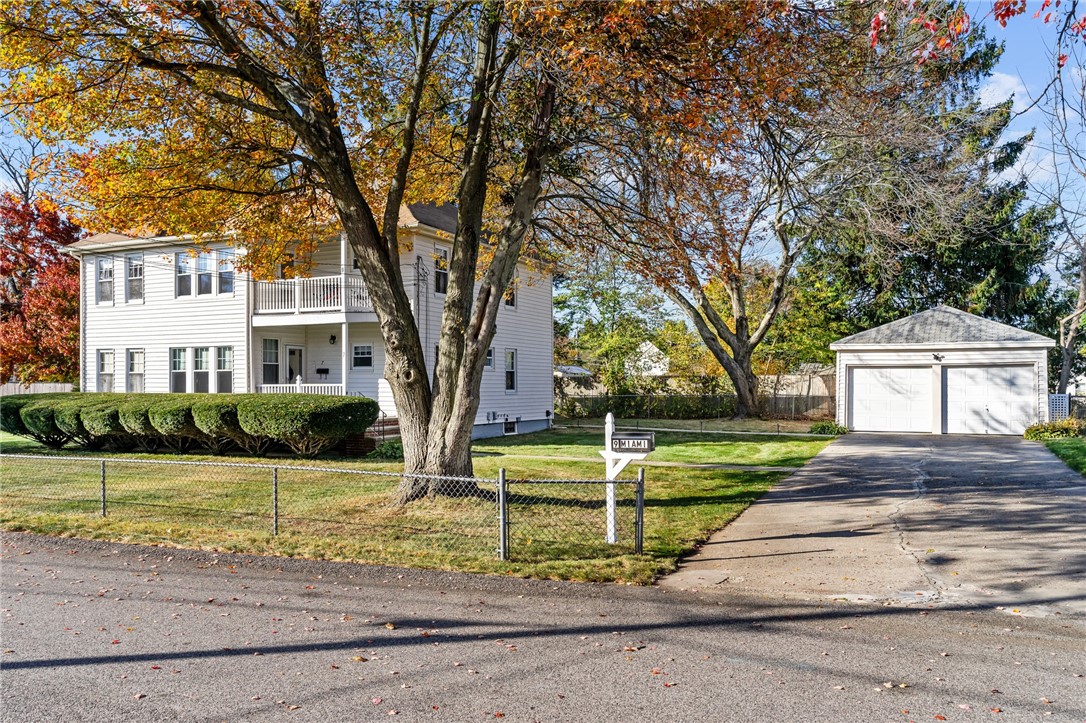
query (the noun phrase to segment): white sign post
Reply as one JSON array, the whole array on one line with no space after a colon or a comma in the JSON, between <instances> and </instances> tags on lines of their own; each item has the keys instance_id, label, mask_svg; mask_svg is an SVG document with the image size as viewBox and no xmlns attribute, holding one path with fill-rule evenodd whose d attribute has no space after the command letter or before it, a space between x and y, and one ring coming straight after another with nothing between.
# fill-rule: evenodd
<instances>
[{"instance_id":1,"label":"white sign post","mask_svg":"<svg viewBox=\"0 0 1086 723\"><path fill-rule=\"evenodd\" d=\"M599 452L605 460L606 480L614 480L631 461L646 459L648 452L614 452L613 436L615 429L614 415L608 412L605 419L605 450ZM618 541L616 485L609 482L606 486L606 542L615 545ZM652 445L650 444L645 448L651 451Z\"/></svg>"}]
</instances>

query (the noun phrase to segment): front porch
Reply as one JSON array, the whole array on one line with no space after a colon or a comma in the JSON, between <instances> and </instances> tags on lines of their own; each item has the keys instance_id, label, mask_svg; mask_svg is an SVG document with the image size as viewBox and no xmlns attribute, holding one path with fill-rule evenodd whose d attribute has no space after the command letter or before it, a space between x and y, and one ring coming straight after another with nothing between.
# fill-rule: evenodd
<instances>
[{"instance_id":1,"label":"front porch","mask_svg":"<svg viewBox=\"0 0 1086 723\"><path fill-rule=\"evenodd\" d=\"M378 326L375 322L303 323L301 319L291 317L276 325L263 325L252 329L252 354L249 361L253 392L264 394L317 394L341 396L363 396L376 400L385 414L395 417L395 408L389 386L383 377L384 361L384 343Z\"/></svg>"}]
</instances>

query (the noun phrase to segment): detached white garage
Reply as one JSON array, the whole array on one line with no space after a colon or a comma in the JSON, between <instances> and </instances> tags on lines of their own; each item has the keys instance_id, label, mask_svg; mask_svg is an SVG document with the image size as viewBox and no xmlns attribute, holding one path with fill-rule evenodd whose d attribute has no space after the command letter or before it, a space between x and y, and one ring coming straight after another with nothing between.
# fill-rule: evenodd
<instances>
[{"instance_id":1,"label":"detached white garage","mask_svg":"<svg viewBox=\"0 0 1086 723\"><path fill-rule=\"evenodd\" d=\"M1047 350L1056 344L1052 339L945 306L941 306L834 342L830 348L837 352L837 422L855 431L914 432L942 434L996 434L1021 435L1029 424L1048 420L1047 385Z\"/></svg>"}]
</instances>

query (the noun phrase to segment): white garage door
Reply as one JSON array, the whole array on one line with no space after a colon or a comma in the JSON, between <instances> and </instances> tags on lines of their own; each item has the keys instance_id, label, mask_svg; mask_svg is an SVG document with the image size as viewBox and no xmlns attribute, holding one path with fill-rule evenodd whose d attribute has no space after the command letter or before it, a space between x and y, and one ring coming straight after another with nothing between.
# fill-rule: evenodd
<instances>
[{"instance_id":1,"label":"white garage door","mask_svg":"<svg viewBox=\"0 0 1086 723\"><path fill-rule=\"evenodd\" d=\"M850 369L850 426L856 431L932 432L932 371L930 367L856 367Z\"/></svg>"},{"instance_id":2,"label":"white garage door","mask_svg":"<svg viewBox=\"0 0 1086 723\"><path fill-rule=\"evenodd\" d=\"M998 434L1021 435L1027 426L1036 421L1038 399L1034 366L977 366L973 367L948 367L944 368L946 433L973 434Z\"/></svg>"}]
</instances>

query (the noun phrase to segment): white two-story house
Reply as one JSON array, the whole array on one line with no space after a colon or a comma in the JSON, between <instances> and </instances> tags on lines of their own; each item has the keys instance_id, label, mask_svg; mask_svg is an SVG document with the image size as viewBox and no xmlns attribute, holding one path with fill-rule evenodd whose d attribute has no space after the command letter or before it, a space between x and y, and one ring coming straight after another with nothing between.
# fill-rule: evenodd
<instances>
[{"instance_id":1,"label":"white two-story house","mask_svg":"<svg viewBox=\"0 0 1086 723\"><path fill-rule=\"evenodd\" d=\"M257 282L235 268L236 249L224 242L195 246L190 238L163 236L139 237L103 232L67 247L81 262L81 389L88 391L139 392L281 393L294 392L366 396L378 401L384 415L397 416L390 388L383 377L384 347L378 322L350 246L342 237L318 246L309 276ZM483 437L540 430L549 427L553 408L552 362L553 358L552 287L550 275L521 263L497 319L497 330L484 372L474 436ZM450 247L447 241L455 230L456 214L454 206L406 205L401 214L402 267L431 371L436 358Z\"/></svg>"}]
</instances>

